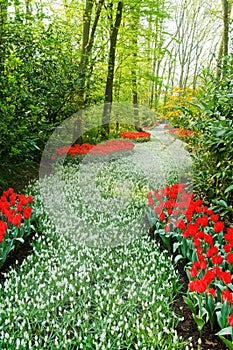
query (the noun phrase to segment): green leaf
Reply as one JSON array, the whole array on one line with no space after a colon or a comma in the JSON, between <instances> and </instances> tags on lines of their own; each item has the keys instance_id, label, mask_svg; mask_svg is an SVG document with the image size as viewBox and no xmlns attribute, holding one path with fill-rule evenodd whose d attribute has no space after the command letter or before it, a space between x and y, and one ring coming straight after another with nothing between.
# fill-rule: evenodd
<instances>
[{"instance_id":1,"label":"green leaf","mask_svg":"<svg viewBox=\"0 0 233 350\"><path fill-rule=\"evenodd\" d=\"M194 319L197 325L199 332L201 332L203 327L204 327L205 323L205 322L202 318L198 316L194 316Z\"/></svg>"},{"instance_id":2,"label":"green leaf","mask_svg":"<svg viewBox=\"0 0 233 350\"><path fill-rule=\"evenodd\" d=\"M233 190L233 184L229 186L228 186L224 192L225 193L229 192L229 191Z\"/></svg>"},{"instance_id":3,"label":"green leaf","mask_svg":"<svg viewBox=\"0 0 233 350\"><path fill-rule=\"evenodd\" d=\"M181 246L181 251L185 259L187 256L187 241L183 241L183 244Z\"/></svg>"},{"instance_id":4,"label":"green leaf","mask_svg":"<svg viewBox=\"0 0 233 350\"><path fill-rule=\"evenodd\" d=\"M183 298L187 305L188 305L192 312L192 314L195 314L196 312L196 307L195 305L189 297L185 297L185 295Z\"/></svg>"},{"instance_id":5,"label":"green leaf","mask_svg":"<svg viewBox=\"0 0 233 350\"><path fill-rule=\"evenodd\" d=\"M233 284L231 282L229 285L228 283L228 287L232 292L233 290Z\"/></svg>"},{"instance_id":6,"label":"green leaf","mask_svg":"<svg viewBox=\"0 0 233 350\"><path fill-rule=\"evenodd\" d=\"M216 311L217 320L220 327L221 328L225 328L227 326L228 322L229 311L229 307L228 300L227 300L222 304L221 311Z\"/></svg>"},{"instance_id":7,"label":"green leaf","mask_svg":"<svg viewBox=\"0 0 233 350\"><path fill-rule=\"evenodd\" d=\"M208 311L208 313L213 313L215 309L215 302L213 296L211 294L207 294L207 299L206 308Z\"/></svg>"},{"instance_id":8,"label":"green leaf","mask_svg":"<svg viewBox=\"0 0 233 350\"><path fill-rule=\"evenodd\" d=\"M19 242L24 243L24 239L22 237L19 237L14 239L14 240L21 241Z\"/></svg>"},{"instance_id":9,"label":"green leaf","mask_svg":"<svg viewBox=\"0 0 233 350\"><path fill-rule=\"evenodd\" d=\"M164 244L168 250L170 252L171 252L170 239L170 238L163 235L160 235L161 238Z\"/></svg>"},{"instance_id":10,"label":"green leaf","mask_svg":"<svg viewBox=\"0 0 233 350\"><path fill-rule=\"evenodd\" d=\"M225 345L227 345L228 349L233 350L233 343L232 342L228 340L224 337L220 335L219 336L221 340L222 340Z\"/></svg>"},{"instance_id":11,"label":"green leaf","mask_svg":"<svg viewBox=\"0 0 233 350\"><path fill-rule=\"evenodd\" d=\"M226 129L222 130L216 133L216 137L217 137L221 136L225 134L226 130L224 130Z\"/></svg>"},{"instance_id":12,"label":"green leaf","mask_svg":"<svg viewBox=\"0 0 233 350\"><path fill-rule=\"evenodd\" d=\"M177 262L185 258L183 256L179 254L179 255L176 256L174 260L174 263L177 264Z\"/></svg>"},{"instance_id":13,"label":"green leaf","mask_svg":"<svg viewBox=\"0 0 233 350\"><path fill-rule=\"evenodd\" d=\"M180 242L176 242L174 243L173 244L173 253L175 253L178 248L182 243Z\"/></svg>"},{"instance_id":14,"label":"green leaf","mask_svg":"<svg viewBox=\"0 0 233 350\"><path fill-rule=\"evenodd\" d=\"M228 327L227 327L223 329L222 329L217 333L215 334L218 335L232 335L232 327L230 326Z\"/></svg>"},{"instance_id":15,"label":"green leaf","mask_svg":"<svg viewBox=\"0 0 233 350\"><path fill-rule=\"evenodd\" d=\"M226 208L228 208L228 207L227 203L223 200L212 200L213 203L218 205L223 206Z\"/></svg>"}]
</instances>

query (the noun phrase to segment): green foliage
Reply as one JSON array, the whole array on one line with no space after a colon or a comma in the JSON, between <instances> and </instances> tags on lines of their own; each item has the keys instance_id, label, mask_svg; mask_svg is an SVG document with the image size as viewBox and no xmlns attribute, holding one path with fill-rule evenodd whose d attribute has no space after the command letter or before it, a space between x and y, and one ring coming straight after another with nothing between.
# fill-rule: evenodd
<instances>
[{"instance_id":1,"label":"green foliage","mask_svg":"<svg viewBox=\"0 0 233 350\"><path fill-rule=\"evenodd\" d=\"M25 189L26 184L30 181L38 178L38 165L35 161L27 160L20 161L20 156L14 156L14 162L10 162L7 160L1 163L0 172L0 192L2 192L8 188L13 187L18 193Z\"/></svg>"},{"instance_id":2,"label":"green foliage","mask_svg":"<svg viewBox=\"0 0 233 350\"><path fill-rule=\"evenodd\" d=\"M35 159L41 152L48 136L56 125L75 111L75 87L77 83L77 65L74 59L75 53L72 47L70 36L67 27L65 31L60 23L47 24L36 16L27 21L22 13L17 20L11 18L5 27L4 48L5 55L3 67L4 71L0 81L1 99L0 105L1 123L0 127L1 137L1 149L0 156L13 158L21 156L21 159Z\"/></svg>"},{"instance_id":3,"label":"green foliage","mask_svg":"<svg viewBox=\"0 0 233 350\"><path fill-rule=\"evenodd\" d=\"M196 141L196 146L195 153L193 153L194 166L195 188L202 192L206 188L205 192L208 198L213 199L221 199L229 203L232 203L233 193L230 186L232 183L233 149L232 145L233 133L232 127L233 121L222 116L219 120L206 120L198 124L199 132L202 128L200 135Z\"/></svg>"},{"instance_id":4,"label":"green foliage","mask_svg":"<svg viewBox=\"0 0 233 350\"><path fill-rule=\"evenodd\" d=\"M112 19L109 12L111 6L104 6L95 32L91 31L93 35L93 45L86 61L84 58L82 45L83 31L83 2L71 3L67 6L63 4L54 7L44 3L40 4L36 1L31 7L30 14L25 8L25 3L20 0L13 3L12 8L7 11L7 1L4 21L0 25L0 49L1 53L0 66L0 113L1 119L0 132L1 136L0 145L0 158L14 160L39 160L45 144L49 136L57 125L70 116L79 108L83 108L96 104L103 103L107 70L106 57L108 50L108 33L111 29L106 18ZM162 29L164 20L168 15L165 11L164 0L155 2L148 0L137 3L129 0L124 3L124 11L123 15L124 23L119 32L119 41L117 45L117 62L114 86L114 101L132 101L132 75L135 70L135 85L141 103L148 98L147 94L148 84L155 74L149 75L152 51L147 49L152 38L158 48L154 59L161 58L165 55L162 45L165 41ZM91 22L91 29L95 28L95 16L99 3L94 1ZM151 27L134 25L140 20L151 23ZM153 125L154 116L145 116L148 124Z\"/></svg>"},{"instance_id":5,"label":"green foliage","mask_svg":"<svg viewBox=\"0 0 233 350\"><path fill-rule=\"evenodd\" d=\"M80 143L85 143L96 144L101 142L102 141L100 133L100 127L96 127L92 128L85 131L78 140L75 141L75 143L79 143L79 141L81 141ZM119 125L116 125L116 123L111 123L109 124L110 132L108 139L110 140L119 138L121 133L127 132L130 131L135 132L137 131L133 125L131 125L124 123L119 123Z\"/></svg>"},{"instance_id":6,"label":"green foliage","mask_svg":"<svg viewBox=\"0 0 233 350\"><path fill-rule=\"evenodd\" d=\"M224 215L232 216L233 196L233 189L232 185L233 177L233 127L232 110L233 106L232 93L232 82L233 70L231 64L227 67L229 72L227 80L221 82L217 81L211 76L205 79L205 87L201 92L200 97L195 105L199 110L199 114L193 118L190 115L190 122L189 127L196 132L196 136L192 141L191 146L193 163L194 189L196 193L202 193L202 195L208 202L212 202L216 205L219 203L225 203L225 205L218 205L218 211Z\"/></svg>"}]
</instances>

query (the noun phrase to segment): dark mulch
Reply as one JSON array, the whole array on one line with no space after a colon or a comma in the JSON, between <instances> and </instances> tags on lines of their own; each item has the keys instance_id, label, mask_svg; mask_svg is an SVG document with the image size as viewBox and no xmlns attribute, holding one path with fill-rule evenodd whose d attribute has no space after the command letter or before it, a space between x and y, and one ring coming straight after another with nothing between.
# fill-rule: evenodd
<instances>
[{"instance_id":1,"label":"dark mulch","mask_svg":"<svg viewBox=\"0 0 233 350\"><path fill-rule=\"evenodd\" d=\"M0 269L0 282L4 281L5 279L4 274L8 272L10 268L16 266L16 264L19 266L23 263L24 259L33 252L32 242L34 237L36 233L35 231L32 231L29 236L25 238L24 243L20 245L16 251L11 252L4 264Z\"/></svg>"}]
</instances>

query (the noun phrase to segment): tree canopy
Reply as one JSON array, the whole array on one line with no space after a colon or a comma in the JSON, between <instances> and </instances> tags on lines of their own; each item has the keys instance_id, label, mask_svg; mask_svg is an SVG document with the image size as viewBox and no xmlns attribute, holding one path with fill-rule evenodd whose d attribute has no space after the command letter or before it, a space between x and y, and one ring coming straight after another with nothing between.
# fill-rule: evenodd
<instances>
[{"instance_id":1,"label":"tree canopy","mask_svg":"<svg viewBox=\"0 0 233 350\"><path fill-rule=\"evenodd\" d=\"M205 69L215 72L223 57L230 52L230 42L229 37L230 25L231 1L222 1L178 0L174 2L169 0L141 0L136 2L132 0L117 1L113 0L65 0L57 2L49 1L43 2L27 0L20 0L10 3L6 0L0 0L1 21L0 26L0 108L1 122L0 127L1 141L0 155L34 157L42 147L48 136L56 126L73 113L95 104L118 102L127 102L148 107L156 114L159 106L165 102L170 90L177 86L182 89L191 88L195 90L198 86L200 73ZM85 128L85 121L80 113L78 128ZM109 117L106 109L103 113L103 123L109 123ZM135 111L135 125L139 126L142 122Z\"/></svg>"}]
</instances>

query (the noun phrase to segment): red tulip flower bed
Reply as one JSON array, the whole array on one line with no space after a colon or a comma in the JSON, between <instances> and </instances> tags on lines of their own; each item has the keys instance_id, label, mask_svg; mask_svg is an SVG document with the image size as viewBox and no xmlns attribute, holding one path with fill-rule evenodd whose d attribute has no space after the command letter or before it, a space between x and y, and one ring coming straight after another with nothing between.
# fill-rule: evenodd
<instances>
[{"instance_id":1,"label":"red tulip flower bed","mask_svg":"<svg viewBox=\"0 0 233 350\"><path fill-rule=\"evenodd\" d=\"M74 157L78 154L79 155L85 155L89 153L95 145L91 145L91 144L86 143L81 145L77 144L74 144L76 145L69 147L71 146L65 146L61 148L55 148L56 153L58 156L62 156L67 154L73 157Z\"/></svg>"},{"instance_id":2,"label":"red tulip flower bed","mask_svg":"<svg viewBox=\"0 0 233 350\"><path fill-rule=\"evenodd\" d=\"M178 128L173 128L169 130L170 134L171 132L172 134L177 136L183 138L189 137L193 135L193 131L191 130L182 129Z\"/></svg>"},{"instance_id":3,"label":"red tulip flower bed","mask_svg":"<svg viewBox=\"0 0 233 350\"><path fill-rule=\"evenodd\" d=\"M12 188L10 188L4 192L0 198L0 267L3 265L6 259L10 252L16 248L20 242L24 243L24 238L30 234L30 219L32 212L32 204L33 200L32 196L26 196L22 194L16 194Z\"/></svg>"},{"instance_id":4,"label":"red tulip flower bed","mask_svg":"<svg viewBox=\"0 0 233 350\"><path fill-rule=\"evenodd\" d=\"M120 134L120 137L127 139L132 139L138 142L140 142L149 141L150 139L151 134L148 132L125 132Z\"/></svg>"},{"instance_id":5,"label":"red tulip flower bed","mask_svg":"<svg viewBox=\"0 0 233 350\"><path fill-rule=\"evenodd\" d=\"M170 129L170 125L169 124L165 124L164 127L164 129Z\"/></svg>"},{"instance_id":6,"label":"red tulip flower bed","mask_svg":"<svg viewBox=\"0 0 233 350\"><path fill-rule=\"evenodd\" d=\"M109 155L113 155L120 154L124 153L125 154L130 151L134 148L134 143L130 141L122 140L111 140L105 142L101 144L93 145L85 143L81 145L77 144L71 147L67 146L60 148L55 148L56 154L57 156L61 157L65 155L71 156L73 158L78 158L79 160L83 159L83 156L88 155L92 158L98 159L103 158ZM57 158L53 155L52 160L54 160Z\"/></svg>"},{"instance_id":7,"label":"red tulip flower bed","mask_svg":"<svg viewBox=\"0 0 233 350\"><path fill-rule=\"evenodd\" d=\"M105 143L96 145L91 149L90 154L95 154L106 155L110 153L121 152L132 150L134 148L134 144L130 141L120 140L113 140L111 141L106 141Z\"/></svg>"},{"instance_id":8,"label":"red tulip flower bed","mask_svg":"<svg viewBox=\"0 0 233 350\"><path fill-rule=\"evenodd\" d=\"M232 282L233 266L233 227L225 228L224 222L220 220L219 215L214 212L202 203L202 200L194 200L194 193L187 193L184 184L176 184L148 193L148 216L155 230L155 234L158 234L167 248L172 253L176 253L176 261L183 259L187 262L186 269L189 279L189 290L187 295L184 299L190 307L200 333L206 322L210 322L211 330L216 322L221 330L218 334L222 341L233 350L233 286Z\"/></svg>"}]
</instances>

